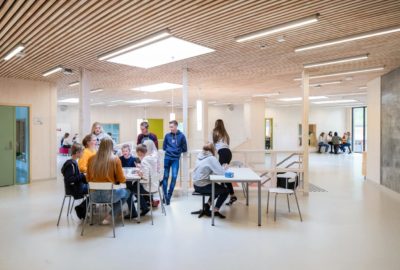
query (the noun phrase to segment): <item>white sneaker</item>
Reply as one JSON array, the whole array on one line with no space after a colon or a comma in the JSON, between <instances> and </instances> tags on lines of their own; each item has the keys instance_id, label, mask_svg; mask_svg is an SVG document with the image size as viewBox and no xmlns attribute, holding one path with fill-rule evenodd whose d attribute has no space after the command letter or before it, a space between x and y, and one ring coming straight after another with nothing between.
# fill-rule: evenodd
<instances>
[{"instance_id":1,"label":"white sneaker","mask_svg":"<svg viewBox=\"0 0 400 270\"><path fill-rule=\"evenodd\" d=\"M109 225L111 223L110 220L106 219L105 218L102 222L102 225Z\"/></svg>"}]
</instances>

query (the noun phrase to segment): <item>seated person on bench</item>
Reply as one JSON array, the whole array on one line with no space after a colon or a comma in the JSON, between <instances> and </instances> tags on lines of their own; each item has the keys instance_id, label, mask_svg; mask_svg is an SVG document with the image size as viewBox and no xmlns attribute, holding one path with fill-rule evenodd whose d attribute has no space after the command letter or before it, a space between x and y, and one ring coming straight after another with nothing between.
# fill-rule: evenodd
<instances>
[{"instance_id":1,"label":"seated person on bench","mask_svg":"<svg viewBox=\"0 0 400 270\"><path fill-rule=\"evenodd\" d=\"M210 175L214 174L218 175L222 175L225 173L224 168L215 157L215 149L213 143L209 143L203 146L203 151L198 155L195 168L193 174L193 182L195 191L201 194L211 194L212 188L210 179ZM220 208L229 195L229 190L223 185L215 183L215 192L216 204L214 208L214 215L224 219L226 217L219 212ZM211 197L204 207L207 215L211 215L210 214Z\"/></svg>"}]
</instances>

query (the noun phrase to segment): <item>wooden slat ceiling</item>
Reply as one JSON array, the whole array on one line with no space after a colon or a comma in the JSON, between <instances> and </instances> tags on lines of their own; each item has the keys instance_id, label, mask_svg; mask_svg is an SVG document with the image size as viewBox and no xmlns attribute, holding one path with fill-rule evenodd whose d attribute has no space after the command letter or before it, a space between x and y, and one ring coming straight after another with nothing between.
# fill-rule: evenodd
<instances>
[{"instance_id":1,"label":"wooden slat ceiling","mask_svg":"<svg viewBox=\"0 0 400 270\"><path fill-rule=\"evenodd\" d=\"M312 74L319 74L379 66L385 66L385 71L353 76L342 84L313 89L311 94L316 95L356 91L368 81L400 65L400 33L392 34L304 52L294 53L294 47L387 27L400 25L400 0L378 1L374 0L356 1L351 0L319 1L243 1L221 0L164 1L70 0L60 1L32 0L0 1L0 56L4 55L19 43L24 43L26 47L23 57L15 57L8 61L0 60L0 76L25 79L50 81L57 84L60 97L78 97L78 87L69 87L68 83L79 80L79 68L86 68L92 72L93 88L105 88L104 92L93 95L93 102L108 101L115 99L131 99L136 97L161 98L166 101L171 99L171 93L145 94L127 90L131 87L161 82L181 83L182 68L189 67L190 96L192 103L197 97L227 102L242 102L253 94L279 91L288 96L300 95L299 83L292 80L300 76L303 64L369 53L369 59L361 61L312 69ZM98 61L97 56L167 28L176 37L215 49L215 52L149 69L144 69ZM234 38L241 35L311 15L320 13L320 22L311 25L249 42L237 43ZM44 78L41 73L59 64L74 69L74 75L57 74ZM284 35L285 42L278 43L277 37ZM175 98L179 99L180 91L174 91ZM327 81L344 77L317 80ZM262 50L259 45L267 45Z\"/></svg>"}]
</instances>

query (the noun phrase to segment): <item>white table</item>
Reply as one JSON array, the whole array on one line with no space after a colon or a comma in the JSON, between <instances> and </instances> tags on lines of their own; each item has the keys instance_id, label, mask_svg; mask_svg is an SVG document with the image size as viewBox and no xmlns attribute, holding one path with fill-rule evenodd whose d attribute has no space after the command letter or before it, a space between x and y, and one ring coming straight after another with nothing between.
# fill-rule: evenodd
<instances>
[{"instance_id":1,"label":"white table","mask_svg":"<svg viewBox=\"0 0 400 270\"><path fill-rule=\"evenodd\" d=\"M210 175L210 179L212 183L212 192L211 196L212 208L212 226L214 226L214 211L215 189L215 182L224 183L228 182L235 183L246 183L248 188L249 183L258 183L258 226L261 226L261 177L250 168L229 168L229 171L231 171L235 174L233 178L227 178L223 175ZM246 203L248 206L248 200L249 194L247 191Z\"/></svg>"}]
</instances>

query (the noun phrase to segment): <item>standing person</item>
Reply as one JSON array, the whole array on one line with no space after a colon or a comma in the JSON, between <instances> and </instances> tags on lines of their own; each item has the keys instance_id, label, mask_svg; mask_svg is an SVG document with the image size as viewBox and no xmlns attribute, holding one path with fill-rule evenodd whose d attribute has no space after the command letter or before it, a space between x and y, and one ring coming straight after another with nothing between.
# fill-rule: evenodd
<instances>
[{"instance_id":1,"label":"standing person","mask_svg":"<svg viewBox=\"0 0 400 270\"><path fill-rule=\"evenodd\" d=\"M116 184L125 183L126 179L124 175L120 159L113 154L113 141L109 138L104 138L101 142L97 153L89 159L88 164L87 178L88 182L109 182ZM114 210L114 217L121 215L122 211L119 200L121 199L124 204L130 195L130 190L123 188L112 190L114 201L119 201L113 204ZM102 201L111 200L110 190L96 190L90 194L92 201ZM105 225L110 224L111 218L110 212L101 224ZM133 215L137 213L135 209L130 209ZM132 205L128 205L129 209Z\"/></svg>"},{"instance_id":2,"label":"standing person","mask_svg":"<svg viewBox=\"0 0 400 270\"><path fill-rule=\"evenodd\" d=\"M225 171L224 168L218 161L215 157L215 149L213 144L209 143L203 146L203 151L198 155L195 168L193 172L193 183L195 191L201 194L210 194L212 190L212 184L210 180L210 175L224 175ZM229 192L228 188L224 185L215 183L215 192L216 204L214 208L214 214L219 217L223 219L226 217L220 213L219 210L228 196ZM208 201L204 206L207 215L210 215L211 197ZM224 166L227 167L226 163Z\"/></svg>"},{"instance_id":3,"label":"standing person","mask_svg":"<svg viewBox=\"0 0 400 270\"><path fill-rule=\"evenodd\" d=\"M79 170L83 173L87 173L87 166L89 158L96 154L96 141L97 143L96 137L92 134L88 134L90 135L86 135L83 140L82 143L85 148L82 155L79 159L78 163L79 167Z\"/></svg>"},{"instance_id":4,"label":"standing person","mask_svg":"<svg viewBox=\"0 0 400 270\"><path fill-rule=\"evenodd\" d=\"M149 140L149 139L153 141L155 145L157 150L158 150L158 140L156 135L148 131L149 127L149 126L148 122L143 122L140 124L141 134L138 135L137 140L137 145L142 144L147 140Z\"/></svg>"},{"instance_id":5,"label":"standing person","mask_svg":"<svg viewBox=\"0 0 400 270\"><path fill-rule=\"evenodd\" d=\"M64 148L71 148L72 144L72 143L70 139L70 135L69 133L65 133L65 134L61 141L61 146Z\"/></svg>"},{"instance_id":6,"label":"standing person","mask_svg":"<svg viewBox=\"0 0 400 270\"><path fill-rule=\"evenodd\" d=\"M178 130L178 123L175 119L169 122L170 133L167 133L164 138L163 149L165 151L164 164L164 173L163 182L162 182L165 200L166 204L169 205L173 192L178 174L179 168L179 163L181 154L187 152L187 144L186 139L183 133ZM172 175L170 185L167 191L170 168L171 169Z\"/></svg>"},{"instance_id":7,"label":"standing person","mask_svg":"<svg viewBox=\"0 0 400 270\"><path fill-rule=\"evenodd\" d=\"M330 146L330 153L335 153L333 152L333 148L332 137L333 139L332 131L329 131L328 135L327 136L327 142Z\"/></svg>"},{"instance_id":8,"label":"standing person","mask_svg":"<svg viewBox=\"0 0 400 270\"><path fill-rule=\"evenodd\" d=\"M63 174L64 178L65 194L72 195L75 200L84 198L84 197L88 192L88 188L86 178L84 174L80 172L77 160L82 157L83 147L80 143L74 143L71 148L71 159L67 160L63 165L61 172ZM76 213L79 219L85 218L86 214L86 198L81 204L75 207Z\"/></svg>"},{"instance_id":9,"label":"standing person","mask_svg":"<svg viewBox=\"0 0 400 270\"><path fill-rule=\"evenodd\" d=\"M225 128L224 123L222 119L219 119L215 121L215 126L212 133L212 140L219 157L219 163L222 165L226 164L229 165L232 159L232 154L229 148L230 138ZM232 183L225 183L225 184L229 191L230 199L227 205L232 205L238 199L235 195Z\"/></svg>"},{"instance_id":10,"label":"standing person","mask_svg":"<svg viewBox=\"0 0 400 270\"><path fill-rule=\"evenodd\" d=\"M339 147L340 149L341 147L341 137L337 135L339 134L336 132L335 131L333 138L332 137L332 142L334 149L334 153L337 154L338 154Z\"/></svg>"},{"instance_id":11,"label":"standing person","mask_svg":"<svg viewBox=\"0 0 400 270\"><path fill-rule=\"evenodd\" d=\"M101 141L106 138L110 139L113 143L113 147L114 147L114 143L112 139L108 134L104 132L102 127L100 123L98 122L94 122L92 126L91 133L96 136L96 150L98 150L100 145Z\"/></svg>"},{"instance_id":12,"label":"standing person","mask_svg":"<svg viewBox=\"0 0 400 270\"><path fill-rule=\"evenodd\" d=\"M325 152L328 152L329 146L329 145L326 140L325 135L325 134L326 133L322 132L319 137L318 140L318 153L321 153L321 148L324 147L325 147Z\"/></svg>"},{"instance_id":13,"label":"standing person","mask_svg":"<svg viewBox=\"0 0 400 270\"><path fill-rule=\"evenodd\" d=\"M342 138L342 142L341 149L345 154L346 147L347 147L349 151L347 152L350 154L352 153L351 146L351 133L349 132L345 132Z\"/></svg>"}]
</instances>

